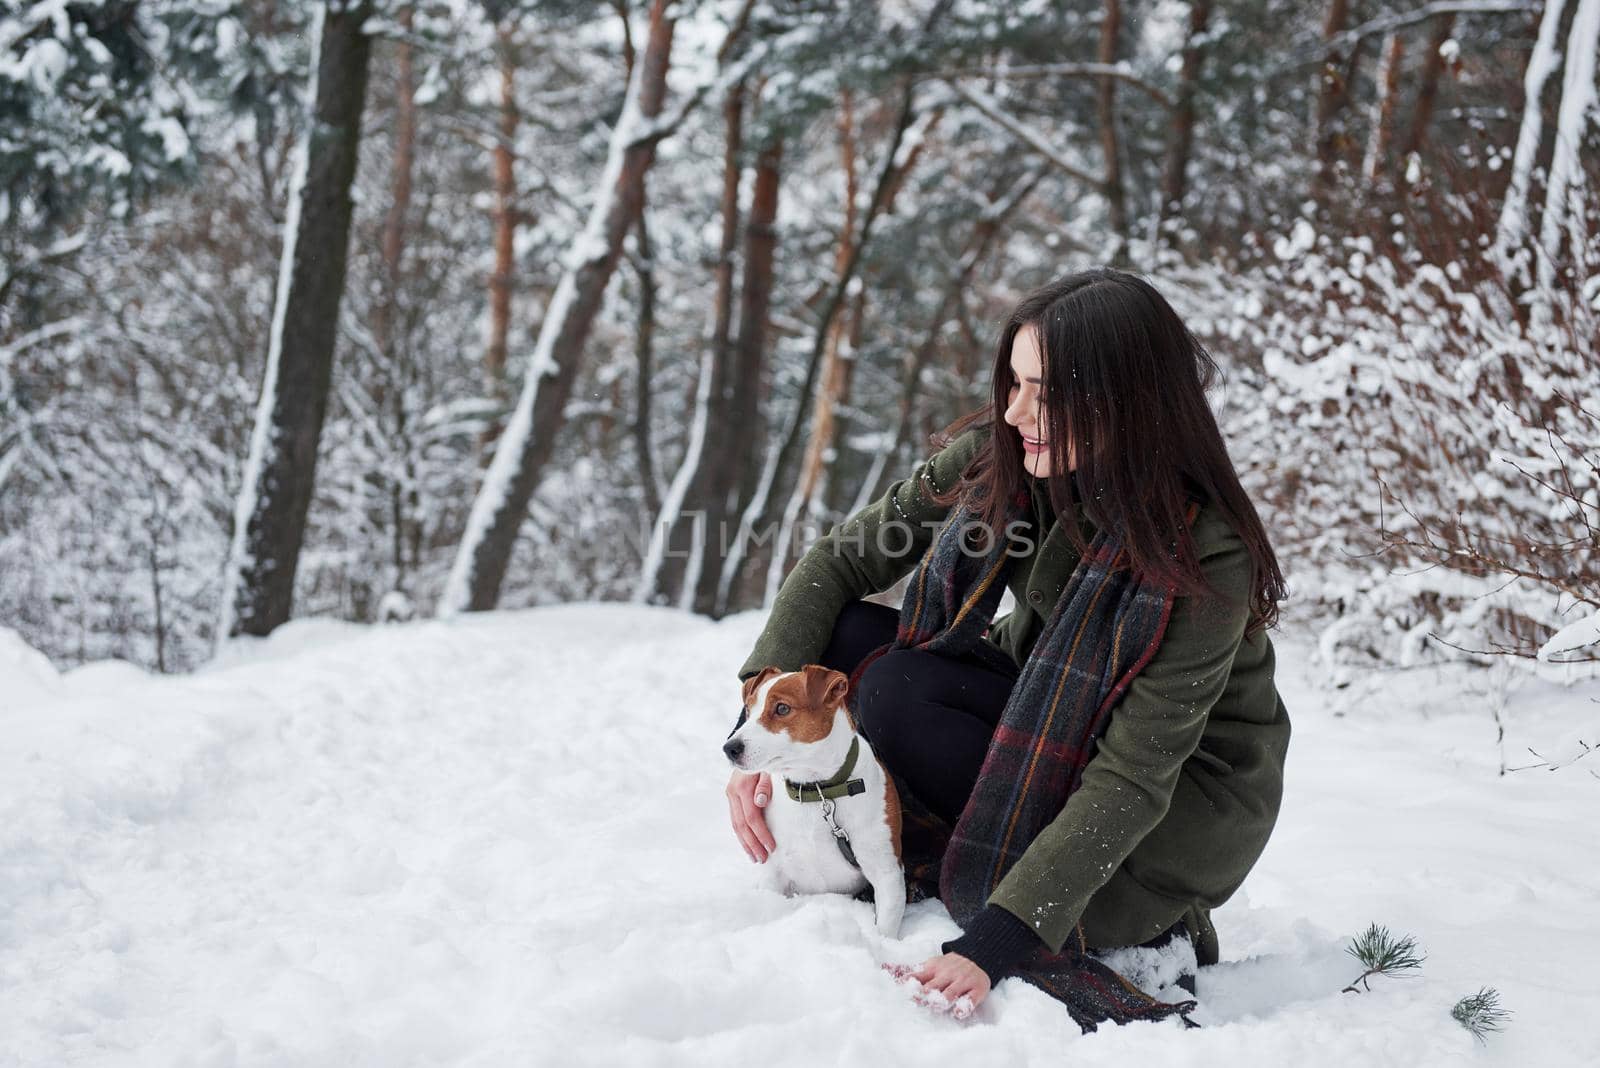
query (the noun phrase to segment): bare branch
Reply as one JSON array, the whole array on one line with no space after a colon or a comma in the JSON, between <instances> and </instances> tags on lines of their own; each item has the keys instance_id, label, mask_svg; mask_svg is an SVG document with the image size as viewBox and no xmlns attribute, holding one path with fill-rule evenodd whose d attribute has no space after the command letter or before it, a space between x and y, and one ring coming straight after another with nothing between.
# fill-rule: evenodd
<instances>
[{"instance_id":1,"label":"bare branch","mask_svg":"<svg viewBox=\"0 0 1600 1068\"><path fill-rule=\"evenodd\" d=\"M1138 75L1123 63L1060 63L982 68L958 68L931 72L926 76L937 77L948 82L961 78L981 78L1004 82L1009 80L1051 77L1115 78L1142 92L1164 108L1171 109L1177 105L1172 97L1163 89Z\"/></svg>"},{"instance_id":2,"label":"bare branch","mask_svg":"<svg viewBox=\"0 0 1600 1068\"><path fill-rule=\"evenodd\" d=\"M994 98L983 92L947 80L947 85L996 124L1039 152L1055 167L1072 177L1098 189L1102 183L1101 179L1083 170L1068 160L1040 134L1005 111Z\"/></svg>"}]
</instances>

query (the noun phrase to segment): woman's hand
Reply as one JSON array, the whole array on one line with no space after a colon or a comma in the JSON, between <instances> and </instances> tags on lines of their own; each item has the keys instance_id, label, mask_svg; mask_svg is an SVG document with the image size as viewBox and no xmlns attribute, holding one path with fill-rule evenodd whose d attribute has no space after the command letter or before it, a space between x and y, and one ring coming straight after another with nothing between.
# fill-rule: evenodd
<instances>
[{"instance_id":1,"label":"woman's hand","mask_svg":"<svg viewBox=\"0 0 1600 1068\"><path fill-rule=\"evenodd\" d=\"M747 854L753 862L765 862L775 847L775 841L767 826L763 810L771 798L771 775L767 772L752 774L734 770L726 790L730 808L730 817L734 830Z\"/></svg>"},{"instance_id":2,"label":"woman's hand","mask_svg":"<svg viewBox=\"0 0 1600 1068\"><path fill-rule=\"evenodd\" d=\"M991 990L991 984L986 972L969 958L950 951L926 961L908 975L922 983L922 994L938 989L956 1015L963 1018L978 1008ZM956 1003L964 996L970 999L971 1009L964 1013Z\"/></svg>"}]
</instances>

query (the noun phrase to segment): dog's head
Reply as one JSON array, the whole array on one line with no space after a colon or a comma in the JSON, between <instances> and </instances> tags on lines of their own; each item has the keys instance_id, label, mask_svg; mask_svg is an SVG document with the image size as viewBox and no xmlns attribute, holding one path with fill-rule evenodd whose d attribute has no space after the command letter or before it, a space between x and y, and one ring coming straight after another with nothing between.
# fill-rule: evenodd
<instances>
[{"instance_id":1,"label":"dog's head","mask_svg":"<svg viewBox=\"0 0 1600 1068\"><path fill-rule=\"evenodd\" d=\"M834 750L828 743L836 730L853 731L844 703L848 688L847 675L813 663L791 673L770 666L743 682L743 710L722 749L734 766L746 772L773 771L781 772L791 768L811 769L820 749Z\"/></svg>"}]
</instances>

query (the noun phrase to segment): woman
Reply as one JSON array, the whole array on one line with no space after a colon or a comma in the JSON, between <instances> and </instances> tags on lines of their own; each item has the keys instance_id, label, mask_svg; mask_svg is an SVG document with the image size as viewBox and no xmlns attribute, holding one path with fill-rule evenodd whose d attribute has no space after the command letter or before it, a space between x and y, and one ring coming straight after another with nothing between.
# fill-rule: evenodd
<instances>
[{"instance_id":1,"label":"woman","mask_svg":"<svg viewBox=\"0 0 1600 1068\"><path fill-rule=\"evenodd\" d=\"M1044 671L1032 660L1041 637L1074 625L1053 611L1065 592L1077 598L1088 549L1100 531L1121 551L1109 567L1143 590L1166 591L1147 657L1127 670L1089 733L1082 764L1057 814L1040 827L957 937L915 974L927 987L980 1003L1000 976L1070 944L1105 949L1191 938L1199 965L1217 962L1220 951L1209 914L1237 889L1263 849L1278 812L1290 722L1274 684L1274 651L1266 634L1286 589L1264 528L1240 484L1204 394L1217 366L1153 286L1126 272L1100 268L1069 275L1024 297L1004 326L995 359L991 404L948 428L945 446L877 501L818 539L788 576L740 679L770 664L791 670L811 662L858 674L853 691L860 728L905 790L951 825L962 818L1020 674ZM925 576L941 523L957 505L1008 539L1007 553L1020 559L1003 574L1017 605L958 656L906 647L903 613L861 601L917 568ZM772 789L768 777L735 772L727 788L735 832L753 861L764 861L774 845L760 812Z\"/></svg>"}]
</instances>

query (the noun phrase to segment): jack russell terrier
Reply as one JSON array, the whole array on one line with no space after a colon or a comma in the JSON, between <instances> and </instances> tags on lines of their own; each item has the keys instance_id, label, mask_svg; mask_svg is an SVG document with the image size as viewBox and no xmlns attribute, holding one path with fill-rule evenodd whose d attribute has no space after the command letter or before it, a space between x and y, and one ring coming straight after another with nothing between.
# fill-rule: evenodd
<instances>
[{"instance_id":1,"label":"jack russell terrier","mask_svg":"<svg viewBox=\"0 0 1600 1068\"><path fill-rule=\"evenodd\" d=\"M775 789L764 815L776 846L764 866L763 885L786 894L835 892L853 895L872 885L877 929L884 937L897 938L907 899L901 856L901 810L894 782L854 725L845 703L849 680L843 673L813 664L791 673L769 666L744 682L742 712L722 749L735 767L748 773L768 772L784 778L783 789Z\"/></svg>"}]
</instances>

